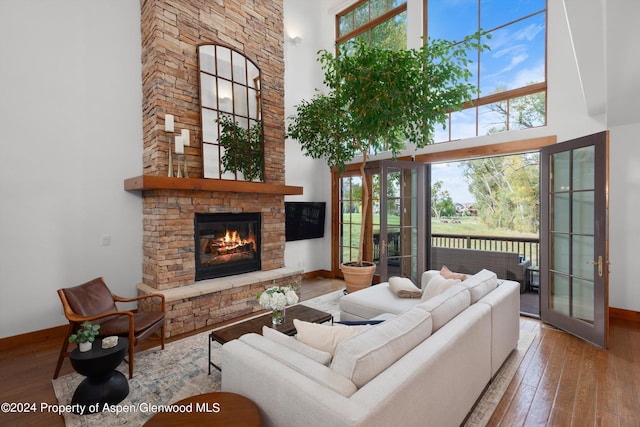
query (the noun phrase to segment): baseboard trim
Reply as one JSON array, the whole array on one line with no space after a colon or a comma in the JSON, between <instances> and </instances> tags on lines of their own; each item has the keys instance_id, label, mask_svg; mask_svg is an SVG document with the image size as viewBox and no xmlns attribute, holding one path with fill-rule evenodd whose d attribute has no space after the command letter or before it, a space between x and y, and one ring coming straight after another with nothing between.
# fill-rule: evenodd
<instances>
[{"instance_id":1,"label":"baseboard trim","mask_svg":"<svg viewBox=\"0 0 640 427\"><path fill-rule=\"evenodd\" d=\"M325 270L314 270L316 271L312 271L304 273L303 274L303 279L325 278L331 279L335 278L335 277L331 271Z\"/></svg>"},{"instance_id":2,"label":"baseboard trim","mask_svg":"<svg viewBox=\"0 0 640 427\"><path fill-rule=\"evenodd\" d=\"M67 332L68 324L44 329L8 337L0 339L0 352L8 351L28 345L32 345L35 343L41 343L44 345L50 345L50 341L55 341L57 346L63 340Z\"/></svg>"},{"instance_id":3,"label":"baseboard trim","mask_svg":"<svg viewBox=\"0 0 640 427\"><path fill-rule=\"evenodd\" d=\"M619 308L609 307L609 319L616 319L628 321L640 322L640 312L624 309Z\"/></svg>"}]
</instances>

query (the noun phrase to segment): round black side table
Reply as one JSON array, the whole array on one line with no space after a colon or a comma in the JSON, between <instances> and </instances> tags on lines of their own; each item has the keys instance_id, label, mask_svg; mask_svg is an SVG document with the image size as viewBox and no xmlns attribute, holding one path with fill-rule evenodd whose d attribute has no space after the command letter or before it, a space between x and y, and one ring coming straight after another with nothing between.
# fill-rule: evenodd
<instances>
[{"instance_id":1,"label":"round black side table","mask_svg":"<svg viewBox=\"0 0 640 427\"><path fill-rule=\"evenodd\" d=\"M73 367L78 373L87 377L77 386L72 399L72 404L82 405L85 414L103 411L104 404L115 405L122 401L129 394L129 385L126 376L120 372L115 370L123 360L128 348L128 338L119 337L117 346L106 349L102 349L102 339L96 339L93 344L92 349L86 352L81 352L76 348L70 353L70 360Z\"/></svg>"}]
</instances>

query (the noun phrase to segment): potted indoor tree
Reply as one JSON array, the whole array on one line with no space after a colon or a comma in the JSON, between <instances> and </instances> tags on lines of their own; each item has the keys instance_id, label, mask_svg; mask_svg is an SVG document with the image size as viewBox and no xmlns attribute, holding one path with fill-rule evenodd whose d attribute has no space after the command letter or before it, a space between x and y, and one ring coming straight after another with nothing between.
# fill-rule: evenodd
<instances>
[{"instance_id":1,"label":"potted indoor tree","mask_svg":"<svg viewBox=\"0 0 640 427\"><path fill-rule=\"evenodd\" d=\"M69 343L77 343L80 351L85 352L91 350L92 344L99 333L100 325L93 325L87 321L84 321L80 326L77 332L73 334L69 337Z\"/></svg>"},{"instance_id":2,"label":"potted indoor tree","mask_svg":"<svg viewBox=\"0 0 640 427\"><path fill-rule=\"evenodd\" d=\"M466 52L487 49L481 42L482 33L477 33L458 43L442 40L429 40L419 49L392 50L369 45L361 40L341 45L337 56L326 50L320 50L318 60L322 65L327 90L300 102L287 128L287 136L298 141L304 154L313 158L324 158L330 167L342 170L359 155L359 170L362 181L362 217L357 261L340 264L349 293L371 284L375 268L373 263L363 261L363 247L369 192L365 172L368 155L388 150L395 159L408 142L419 148L431 143L436 125L446 126L449 112L459 110L477 94L476 85L467 82L472 75L467 66L471 62ZM362 267L368 269L364 279L358 283L351 276L349 270L362 271Z\"/></svg>"}]
</instances>

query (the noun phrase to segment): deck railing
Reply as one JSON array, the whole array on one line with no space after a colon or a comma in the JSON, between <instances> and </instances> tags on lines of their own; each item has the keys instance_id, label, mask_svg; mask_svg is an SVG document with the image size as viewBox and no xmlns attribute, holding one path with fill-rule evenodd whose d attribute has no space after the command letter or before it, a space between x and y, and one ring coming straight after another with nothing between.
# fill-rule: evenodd
<instances>
[{"instance_id":1,"label":"deck railing","mask_svg":"<svg viewBox=\"0 0 640 427\"><path fill-rule=\"evenodd\" d=\"M480 250L516 252L525 258L531 261L531 266L538 266L540 243L539 238L524 238L512 237L490 236L458 235L448 234L432 234L432 246L448 247L455 248L464 248Z\"/></svg>"}]
</instances>

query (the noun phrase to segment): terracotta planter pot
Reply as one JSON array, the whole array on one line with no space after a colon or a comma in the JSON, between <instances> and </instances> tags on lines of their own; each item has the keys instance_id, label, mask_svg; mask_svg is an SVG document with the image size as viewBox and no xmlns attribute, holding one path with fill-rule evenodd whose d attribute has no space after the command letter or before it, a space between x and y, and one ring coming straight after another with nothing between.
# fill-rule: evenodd
<instances>
[{"instance_id":1,"label":"terracotta planter pot","mask_svg":"<svg viewBox=\"0 0 640 427\"><path fill-rule=\"evenodd\" d=\"M371 286L373 278L376 268L375 264L368 262L363 262L363 266L352 265L355 263L347 263L341 264L340 268L344 275L344 279L346 284L346 289L348 293L351 293Z\"/></svg>"}]
</instances>

